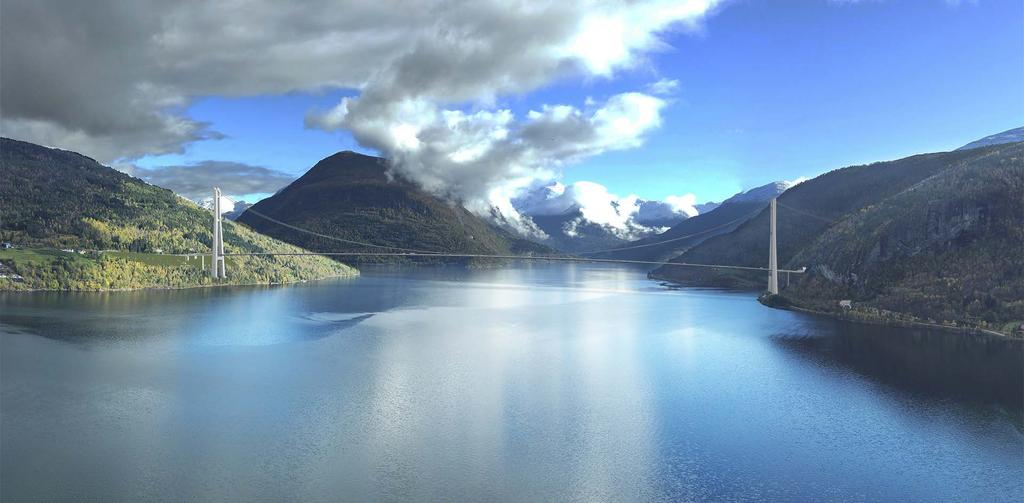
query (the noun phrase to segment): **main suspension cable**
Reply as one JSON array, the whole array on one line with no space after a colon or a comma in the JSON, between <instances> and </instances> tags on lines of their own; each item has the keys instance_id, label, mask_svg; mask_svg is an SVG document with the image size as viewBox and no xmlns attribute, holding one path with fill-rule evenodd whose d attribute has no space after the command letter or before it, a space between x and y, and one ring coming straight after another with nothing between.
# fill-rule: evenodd
<instances>
[{"instance_id":1,"label":"main suspension cable","mask_svg":"<svg viewBox=\"0 0 1024 503\"><path fill-rule=\"evenodd\" d=\"M250 208L243 213L250 213L287 228L313 235L322 238L345 243L374 248L379 248L418 253L427 254L438 254L447 253L444 251L437 251L407 248L387 245L381 245L363 242L341 238L324 234L295 226L266 215Z\"/></svg>"}]
</instances>

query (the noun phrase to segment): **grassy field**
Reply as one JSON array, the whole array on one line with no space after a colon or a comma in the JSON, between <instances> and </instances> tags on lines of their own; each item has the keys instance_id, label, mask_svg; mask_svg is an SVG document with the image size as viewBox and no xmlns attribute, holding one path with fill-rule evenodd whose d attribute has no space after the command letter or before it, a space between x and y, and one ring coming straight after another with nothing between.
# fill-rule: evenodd
<instances>
[{"instance_id":1,"label":"grassy field","mask_svg":"<svg viewBox=\"0 0 1024 503\"><path fill-rule=\"evenodd\" d=\"M65 252L60 250L40 249L21 249L16 248L0 250L0 261L17 266L21 264L34 267L45 266L62 257L73 262L97 262L96 255ZM172 267L193 265L197 268L201 268L203 260L199 257L189 258L191 257L173 255L119 251L104 251L101 256L112 258L119 258L155 266L166 267Z\"/></svg>"},{"instance_id":2,"label":"grassy field","mask_svg":"<svg viewBox=\"0 0 1024 503\"><path fill-rule=\"evenodd\" d=\"M79 254L75 253L64 252L59 250L35 249L18 249L0 249L0 262L7 264L12 265L16 268L20 265L31 267L36 267L48 265L58 258L63 257L74 262L95 262L95 260Z\"/></svg>"}]
</instances>

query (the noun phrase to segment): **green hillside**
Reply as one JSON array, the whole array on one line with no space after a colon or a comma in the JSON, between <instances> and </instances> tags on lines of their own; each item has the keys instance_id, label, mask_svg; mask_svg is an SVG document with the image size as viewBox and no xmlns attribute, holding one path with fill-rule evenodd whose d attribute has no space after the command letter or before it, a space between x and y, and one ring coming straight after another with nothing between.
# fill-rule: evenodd
<instances>
[{"instance_id":1,"label":"green hillside","mask_svg":"<svg viewBox=\"0 0 1024 503\"><path fill-rule=\"evenodd\" d=\"M0 140L0 241L12 243L16 249L0 250L0 264L4 265L0 289L65 289L82 290L198 286L212 283L198 258L173 257L168 254L207 252L211 245L212 214L165 189L150 185L78 154L9 139ZM232 257L228 259L228 283L241 284L281 283L356 273L354 269L320 257ZM225 221L225 252L302 252L298 248L261 235L241 225ZM76 250L69 254L58 250Z\"/></svg>"},{"instance_id":2,"label":"green hillside","mask_svg":"<svg viewBox=\"0 0 1024 503\"><path fill-rule=\"evenodd\" d=\"M988 327L1007 331L1009 326L1024 319L1024 280L1022 260L1024 217L1024 142L969 150L913 156L905 159L833 171L792 188L778 198L778 250L782 268L809 267L809 274L797 276L780 300L820 310L839 311L838 300L853 300L854 309L848 314L867 319L899 319ZM731 233L712 238L674 259L679 261L765 267L768 254L768 214L764 211ZM765 273L702 271L665 266L653 272L651 276L693 285L765 288Z\"/></svg>"},{"instance_id":3,"label":"green hillside","mask_svg":"<svg viewBox=\"0 0 1024 503\"><path fill-rule=\"evenodd\" d=\"M340 239L416 250L480 254L547 253L550 249L513 236L493 227L458 204L443 200L422 190L411 182L388 175L384 159L347 151L335 154L320 161L303 176L275 195L259 202L237 220L265 234L311 250L338 252L392 252L401 250L368 247L332 240L302 232L259 216L264 215L289 225ZM360 257L364 260L375 260L371 257Z\"/></svg>"}]
</instances>

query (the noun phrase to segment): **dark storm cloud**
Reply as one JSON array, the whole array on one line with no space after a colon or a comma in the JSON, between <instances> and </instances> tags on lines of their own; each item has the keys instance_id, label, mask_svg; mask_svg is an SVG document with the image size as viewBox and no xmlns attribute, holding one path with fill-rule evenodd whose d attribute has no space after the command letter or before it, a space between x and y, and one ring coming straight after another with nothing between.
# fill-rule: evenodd
<instances>
[{"instance_id":1,"label":"dark storm cloud","mask_svg":"<svg viewBox=\"0 0 1024 503\"><path fill-rule=\"evenodd\" d=\"M0 102L4 134L81 151L105 161L179 150L184 143L212 135L207 126L185 117L181 111L196 97L210 95L239 96L344 87L365 90L367 115L408 97L444 103L494 99L499 94L526 92L572 70L607 76L612 68L630 64L634 52L658 46L654 33L673 22L693 23L711 7L712 0L618 2L612 1L567 1L512 4L497 0L352 1L312 0L301 2L250 0L231 2L140 0L4 0L0 26Z\"/></svg>"},{"instance_id":2,"label":"dark storm cloud","mask_svg":"<svg viewBox=\"0 0 1024 503\"><path fill-rule=\"evenodd\" d=\"M0 107L3 135L78 151L107 162L149 154L177 152L188 142L218 136L207 125L184 116L183 109L196 97L210 95L235 96L268 94L333 87L358 87L383 63L408 48L410 31L418 22L429 26L428 13L399 8L400 2L351 2L351 6L325 0L289 3L266 0L227 2L140 0L4 0L0 26Z\"/></svg>"},{"instance_id":3,"label":"dark storm cloud","mask_svg":"<svg viewBox=\"0 0 1024 503\"><path fill-rule=\"evenodd\" d=\"M4 0L0 26L0 129L7 136L81 152L105 162L124 165L146 154L180 152L189 142L221 135L184 114L191 101L204 96L249 96L343 88L360 91L332 109L307 116L307 127L349 131L364 146L381 150L395 168L431 190L465 201L486 200L495 188L539 176L566 163L611 150L636 147L648 131L658 126L662 100L639 93L621 93L592 103L545 107L526 117L516 117L498 105L504 97L524 94L566 76L608 79L618 70L645 64L644 53L665 48L658 35L669 28L693 27L718 0L567 0L512 3L502 0L406 0L281 2L274 0L207 1L203 0ZM184 173L170 167L165 185Z\"/></svg>"},{"instance_id":4,"label":"dark storm cloud","mask_svg":"<svg viewBox=\"0 0 1024 503\"><path fill-rule=\"evenodd\" d=\"M150 169L136 168L131 171L133 175L155 185L169 189L190 199L197 200L210 196L213 187L219 187L227 195L236 197L247 194L262 193L273 193L290 183L295 177L278 171L262 167L233 162L205 161L192 165L170 166Z\"/></svg>"}]
</instances>

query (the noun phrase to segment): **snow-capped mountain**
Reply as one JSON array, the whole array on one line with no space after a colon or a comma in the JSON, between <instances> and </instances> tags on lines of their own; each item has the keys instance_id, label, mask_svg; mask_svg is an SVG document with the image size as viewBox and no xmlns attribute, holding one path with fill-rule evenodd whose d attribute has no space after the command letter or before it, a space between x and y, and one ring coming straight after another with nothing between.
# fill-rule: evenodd
<instances>
[{"instance_id":1,"label":"snow-capped mountain","mask_svg":"<svg viewBox=\"0 0 1024 503\"><path fill-rule=\"evenodd\" d=\"M224 217L230 220L235 220L247 209L254 205L243 200L235 201L229 197L221 195L221 213ZM202 208L210 210L213 208L213 197L205 197L195 201Z\"/></svg>"},{"instance_id":2,"label":"snow-capped mountain","mask_svg":"<svg viewBox=\"0 0 1024 503\"><path fill-rule=\"evenodd\" d=\"M803 181L802 179L795 181L777 181L736 194L722 203L759 202L769 201L781 194L789 188Z\"/></svg>"},{"instance_id":3,"label":"snow-capped mountain","mask_svg":"<svg viewBox=\"0 0 1024 503\"><path fill-rule=\"evenodd\" d=\"M636 260L666 260L712 237L730 232L752 217L772 199L779 196L789 188L804 181L802 178L794 181L782 181L774 182L739 193L718 204L714 203L713 209L683 221L662 233L639 240L629 244L630 248L596 256L600 258L612 258Z\"/></svg>"},{"instance_id":4,"label":"snow-capped mountain","mask_svg":"<svg viewBox=\"0 0 1024 503\"><path fill-rule=\"evenodd\" d=\"M233 221L238 219L246 210L254 205L253 203L249 203L243 200L241 200L236 202L233 209L229 212L224 213L223 216L228 219Z\"/></svg>"},{"instance_id":5,"label":"snow-capped mountain","mask_svg":"<svg viewBox=\"0 0 1024 503\"><path fill-rule=\"evenodd\" d=\"M670 196L663 201L645 200L633 195L621 197L608 191L603 185L582 181L567 185L556 182L530 187L511 200L511 207L518 213L515 217L521 234L524 221L533 231L533 239L558 249L569 252L591 251L620 245L627 242L656 234L686 219L699 214L694 195ZM499 225L513 220L492 207L492 216Z\"/></svg>"},{"instance_id":6,"label":"snow-capped mountain","mask_svg":"<svg viewBox=\"0 0 1024 503\"><path fill-rule=\"evenodd\" d=\"M1024 140L1024 127L1019 127L988 136L972 142L957 149L962 150L972 149L992 145L1020 142Z\"/></svg>"}]
</instances>

